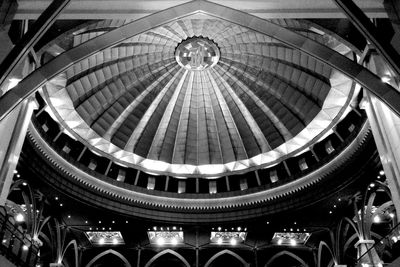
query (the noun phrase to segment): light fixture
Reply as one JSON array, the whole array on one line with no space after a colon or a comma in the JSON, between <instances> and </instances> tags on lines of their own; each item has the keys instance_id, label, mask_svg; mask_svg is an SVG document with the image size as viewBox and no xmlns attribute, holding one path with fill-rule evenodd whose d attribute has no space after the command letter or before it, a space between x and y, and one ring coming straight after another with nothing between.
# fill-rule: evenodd
<instances>
[{"instance_id":1,"label":"light fixture","mask_svg":"<svg viewBox=\"0 0 400 267\"><path fill-rule=\"evenodd\" d=\"M220 238L217 240L217 244L221 245L223 242L222 238Z\"/></svg>"},{"instance_id":2,"label":"light fixture","mask_svg":"<svg viewBox=\"0 0 400 267\"><path fill-rule=\"evenodd\" d=\"M25 251L26 251L30 248L26 245L23 245L22 249Z\"/></svg>"},{"instance_id":3,"label":"light fixture","mask_svg":"<svg viewBox=\"0 0 400 267\"><path fill-rule=\"evenodd\" d=\"M236 239L234 238L233 237L230 241L231 246L232 245L236 245L237 243Z\"/></svg>"},{"instance_id":4,"label":"light fixture","mask_svg":"<svg viewBox=\"0 0 400 267\"><path fill-rule=\"evenodd\" d=\"M23 222L24 221L24 217L23 214L19 213L15 216L15 221L18 222Z\"/></svg>"},{"instance_id":5,"label":"light fixture","mask_svg":"<svg viewBox=\"0 0 400 267\"><path fill-rule=\"evenodd\" d=\"M17 85L21 80L22 79L14 78L10 78L9 81L9 83L7 87L7 91L11 89Z\"/></svg>"},{"instance_id":6,"label":"light fixture","mask_svg":"<svg viewBox=\"0 0 400 267\"><path fill-rule=\"evenodd\" d=\"M385 75L381 77L381 81L385 83L389 83L389 82L391 78L387 75Z\"/></svg>"},{"instance_id":7,"label":"light fixture","mask_svg":"<svg viewBox=\"0 0 400 267\"><path fill-rule=\"evenodd\" d=\"M374 215L373 222L376 223L380 223L381 221L381 220L380 216L376 215L375 217Z\"/></svg>"},{"instance_id":8,"label":"light fixture","mask_svg":"<svg viewBox=\"0 0 400 267\"><path fill-rule=\"evenodd\" d=\"M296 244L296 240L292 239L290 241L290 245L292 246L296 246L297 242Z\"/></svg>"},{"instance_id":9,"label":"light fixture","mask_svg":"<svg viewBox=\"0 0 400 267\"><path fill-rule=\"evenodd\" d=\"M101 224L101 221L97 222L100 224Z\"/></svg>"},{"instance_id":10,"label":"light fixture","mask_svg":"<svg viewBox=\"0 0 400 267\"><path fill-rule=\"evenodd\" d=\"M86 224L88 224L88 221L85 221Z\"/></svg>"},{"instance_id":11,"label":"light fixture","mask_svg":"<svg viewBox=\"0 0 400 267\"><path fill-rule=\"evenodd\" d=\"M16 170L14 170L13 173L16 174L19 172Z\"/></svg>"},{"instance_id":12,"label":"light fixture","mask_svg":"<svg viewBox=\"0 0 400 267\"><path fill-rule=\"evenodd\" d=\"M281 239L280 238L277 242L278 245L282 245L283 240Z\"/></svg>"},{"instance_id":13,"label":"light fixture","mask_svg":"<svg viewBox=\"0 0 400 267\"><path fill-rule=\"evenodd\" d=\"M20 174L17 174L16 177L19 178L20 178Z\"/></svg>"},{"instance_id":14,"label":"light fixture","mask_svg":"<svg viewBox=\"0 0 400 267\"><path fill-rule=\"evenodd\" d=\"M115 222L116 221L112 221L113 225Z\"/></svg>"},{"instance_id":15,"label":"light fixture","mask_svg":"<svg viewBox=\"0 0 400 267\"><path fill-rule=\"evenodd\" d=\"M382 169L379 173L380 175L384 175L385 174L383 170Z\"/></svg>"},{"instance_id":16,"label":"light fixture","mask_svg":"<svg viewBox=\"0 0 400 267\"><path fill-rule=\"evenodd\" d=\"M115 237L112 241L113 244L116 245L118 244L118 241Z\"/></svg>"},{"instance_id":17,"label":"light fixture","mask_svg":"<svg viewBox=\"0 0 400 267\"><path fill-rule=\"evenodd\" d=\"M60 198L56 197L55 196L55 200L58 200Z\"/></svg>"},{"instance_id":18,"label":"light fixture","mask_svg":"<svg viewBox=\"0 0 400 267\"><path fill-rule=\"evenodd\" d=\"M100 238L98 242L101 246L102 245L105 243L105 239L104 238Z\"/></svg>"},{"instance_id":19,"label":"light fixture","mask_svg":"<svg viewBox=\"0 0 400 267\"><path fill-rule=\"evenodd\" d=\"M165 241L164 238L161 237L157 239L157 244L161 246L164 245Z\"/></svg>"},{"instance_id":20,"label":"light fixture","mask_svg":"<svg viewBox=\"0 0 400 267\"><path fill-rule=\"evenodd\" d=\"M329 211L329 214L332 214L332 211Z\"/></svg>"},{"instance_id":21,"label":"light fixture","mask_svg":"<svg viewBox=\"0 0 400 267\"><path fill-rule=\"evenodd\" d=\"M71 218L71 215L68 215L68 218Z\"/></svg>"},{"instance_id":22,"label":"light fixture","mask_svg":"<svg viewBox=\"0 0 400 267\"><path fill-rule=\"evenodd\" d=\"M174 237L171 241L172 245L177 245L178 244L178 240L175 238Z\"/></svg>"},{"instance_id":23,"label":"light fixture","mask_svg":"<svg viewBox=\"0 0 400 267\"><path fill-rule=\"evenodd\" d=\"M63 203L60 203L60 207L63 207Z\"/></svg>"},{"instance_id":24,"label":"light fixture","mask_svg":"<svg viewBox=\"0 0 400 267\"><path fill-rule=\"evenodd\" d=\"M371 188L375 187L375 183L371 183L370 186Z\"/></svg>"},{"instance_id":25,"label":"light fixture","mask_svg":"<svg viewBox=\"0 0 400 267\"><path fill-rule=\"evenodd\" d=\"M396 217L395 216L395 214L393 213L389 213L389 216L392 218Z\"/></svg>"}]
</instances>

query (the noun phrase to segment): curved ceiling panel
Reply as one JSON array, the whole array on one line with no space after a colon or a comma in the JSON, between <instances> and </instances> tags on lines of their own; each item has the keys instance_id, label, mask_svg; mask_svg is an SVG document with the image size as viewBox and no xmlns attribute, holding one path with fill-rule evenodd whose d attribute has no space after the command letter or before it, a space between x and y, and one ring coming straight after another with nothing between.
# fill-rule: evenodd
<instances>
[{"instance_id":1,"label":"curved ceiling panel","mask_svg":"<svg viewBox=\"0 0 400 267\"><path fill-rule=\"evenodd\" d=\"M139 169L154 173L162 172L176 176L219 176L274 164L282 158L306 149L337 122L351 100L353 93L353 83L343 75L309 56L283 44L273 38L225 21L198 15L194 18L181 19L136 36L77 63L47 84L44 93L56 117L73 136L90 145L93 150L126 165L132 165ZM344 54L351 50L337 40L303 22L288 20L273 21L299 32ZM118 21L113 23L96 23L73 33L73 47L125 22Z\"/></svg>"}]
</instances>

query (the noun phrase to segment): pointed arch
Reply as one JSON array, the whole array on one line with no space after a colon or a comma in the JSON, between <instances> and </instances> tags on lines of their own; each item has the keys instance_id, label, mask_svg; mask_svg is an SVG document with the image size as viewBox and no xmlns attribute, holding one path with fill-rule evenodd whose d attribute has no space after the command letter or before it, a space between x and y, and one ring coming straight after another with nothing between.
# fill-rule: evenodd
<instances>
[{"instance_id":1,"label":"pointed arch","mask_svg":"<svg viewBox=\"0 0 400 267\"><path fill-rule=\"evenodd\" d=\"M86 266L86 267L90 267L98 260L104 256L110 254L112 254L116 256L122 260L125 264L126 267L132 267L128 260L120 253L112 249L111 249L104 251L93 258Z\"/></svg>"},{"instance_id":2,"label":"pointed arch","mask_svg":"<svg viewBox=\"0 0 400 267\"><path fill-rule=\"evenodd\" d=\"M166 249L158 253L154 256L146 263L145 267L149 267L152 263L160 257L166 254L171 254L173 255L182 261L185 265L185 266L190 267L190 265L184 257L175 251L174 251L170 249ZM88 265L87 267L89 267Z\"/></svg>"},{"instance_id":3,"label":"pointed arch","mask_svg":"<svg viewBox=\"0 0 400 267\"><path fill-rule=\"evenodd\" d=\"M79 267L78 250L78 248L76 240L74 239L75 240L71 240L66 247L65 247L63 252L61 258L64 259L64 256L66 252L69 247L69 246L73 246L74 252L75 267Z\"/></svg>"},{"instance_id":4,"label":"pointed arch","mask_svg":"<svg viewBox=\"0 0 400 267\"><path fill-rule=\"evenodd\" d=\"M208 267L215 259L223 255L224 254L228 254L234 257L240 261L244 266L248 267L249 265L243 258L234 252L227 249L224 250L219 252L212 256L207 262L204 266L204 267Z\"/></svg>"},{"instance_id":5,"label":"pointed arch","mask_svg":"<svg viewBox=\"0 0 400 267\"><path fill-rule=\"evenodd\" d=\"M326 242L322 241L320 241L318 249L318 260L317 267L321 267L322 255L322 249L325 247L331 255L332 259L331 261L333 261L336 265L336 261L337 262L333 252L329 246L328 246Z\"/></svg>"},{"instance_id":6,"label":"pointed arch","mask_svg":"<svg viewBox=\"0 0 400 267\"><path fill-rule=\"evenodd\" d=\"M287 256L292 258L301 264L302 264L303 267L309 267L309 266L305 261L295 254L291 252L285 250L276 254L271 258L268 261L265 266L265 267L269 267L271 263L272 263L277 259L284 256Z\"/></svg>"}]
</instances>

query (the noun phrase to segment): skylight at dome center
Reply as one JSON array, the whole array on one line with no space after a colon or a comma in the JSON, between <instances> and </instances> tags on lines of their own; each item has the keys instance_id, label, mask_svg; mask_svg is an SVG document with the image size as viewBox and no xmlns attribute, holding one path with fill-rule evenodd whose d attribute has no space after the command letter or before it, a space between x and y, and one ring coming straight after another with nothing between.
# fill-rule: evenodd
<instances>
[{"instance_id":1,"label":"skylight at dome center","mask_svg":"<svg viewBox=\"0 0 400 267\"><path fill-rule=\"evenodd\" d=\"M193 37L186 40L179 44L176 50L175 55L176 60L179 65L189 70L203 70L211 67L215 65L218 61L220 57L220 53L218 48L216 44L212 41L206 38L200 37Z\"/></svg>"}]
</instances>

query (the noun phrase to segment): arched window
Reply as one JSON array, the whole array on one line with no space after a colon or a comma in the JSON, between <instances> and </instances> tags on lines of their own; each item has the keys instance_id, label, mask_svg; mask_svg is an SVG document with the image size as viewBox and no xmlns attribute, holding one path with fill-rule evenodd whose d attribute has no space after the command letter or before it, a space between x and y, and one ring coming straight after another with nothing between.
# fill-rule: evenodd
<instances>
[{"instance_id":1,"label":"arched window","mask_svg":"<svg viewBox=\"0 0 400 267\"><path fill-rule=\"evenodd\" d=\"M266 264L265 267L279 267L283 266L288 267L308 267L310 266L306 263L299 257L293 253L292 253L288 251L281 251L273 256Z\"/></svg>"},{"instance_id":2,"label":"arched window","mask_svg":"<svg viewBox=\"0 0 400 267\"><path fill-rule=\"evenodd\" d=\"M108 266L119 267L131 267L130 263L128 261L122 254L114 250L110 249L108 250L103 252L94 257L86 266L87 267L104 267ZM119 257L119 261L115 259Z\"/></svg>"},{"instance_id":3,"label":"arched window","mask_svg":"<svg viewBox=\"0 0 400 267\"><path fill-rule=\"evenodd\" d=\"M242 258L242 257L235 253L229 250L224 250L217 253L208 260L204 267L212 267L223 266L242 267L246 267L250 265Z\"/></svg>"},{"instance_id":4,"label":"arched window","mask_svg":"<svg viewBox=\"0 0 400 267\"><path fill-rule=\"evenodd\" d=\"M183 256L176 252L170 249L167 249L160 252L154 256L146 263L145 267L167 266L186 267L190 267L190 265Z\"/></svg>"}]
</instances>

